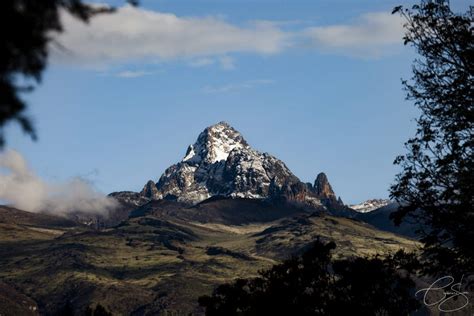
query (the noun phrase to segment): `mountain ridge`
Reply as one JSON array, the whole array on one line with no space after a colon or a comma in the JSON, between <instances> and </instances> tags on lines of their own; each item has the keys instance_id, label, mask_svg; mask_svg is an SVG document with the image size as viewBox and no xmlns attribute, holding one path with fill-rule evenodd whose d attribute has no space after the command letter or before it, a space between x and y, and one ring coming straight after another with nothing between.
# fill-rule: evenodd
<instances>
[{"instance_id":1,"label":"mountain ridge","mask_svg":"<svg viewBox=\"0 0 474 316\"><path fill-rule=\"evenodd\" d=\"M371 212L388 205L394 202L388 199L370 199L358 204L355 204L348 206L359 213L364 213Z\"/></svg>"}]
</instances>

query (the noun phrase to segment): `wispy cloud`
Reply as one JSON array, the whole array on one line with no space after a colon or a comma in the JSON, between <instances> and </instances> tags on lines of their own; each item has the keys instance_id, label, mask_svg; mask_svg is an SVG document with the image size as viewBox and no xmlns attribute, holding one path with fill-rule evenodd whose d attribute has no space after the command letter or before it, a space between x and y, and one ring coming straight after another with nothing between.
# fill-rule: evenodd
<instances>
[{"instance_id":1,"label":"wispy cloud","mask_svg":"<svg viewBox=\"0 0 474 316\"><path fill-rule=\"evenodd\" d=\"M153 73L148 71L133 70L129 70L127 71L122 71L116 74L117 77L122 78L136 78L145 76L150 75Z\"/></svg>"},{"instance_id":2,"label":"wispy cloud","mask_svg":"<svg viewBox=\"0 0 474 316\"><path fill-rule=\"evenodd\" d=\"M83 65L101 65L113 63L139 62L152 63L168 60L183 60L193 67L202 67L216 64L223 69L233 69L235 65L234 53L245 53L263 55L275 54L308 46L317 51L369 58L390 52L389 48L402 42L403 29L401 17L384 12L373 12L364 14L346 23L334 25L316 25L310 26L297 24L289 30L285 29L285 25L276 21L255 21L244 24L233 24L218 16L196 17L182 17L169 13L163 13L126 5L113 14L105 14L94 17L89 24L84 24L63 11L62 16L65 32L57 36L57 40L65 50L52 45L53 61Z\"/></svg>"},{"instance_id":3,"label":"wispy cloud","mask_svg":"<svg viewBox=\"0 0 474 316\"><path fill-rule=\"evenodd\" d=\"M275 83L275 81L270 79L258 79L256 80L250 80L238 83L232 83L224 85L216 86L209 85L202 88L202 92L207 93L223 93L236 91L245 89L249 89L264 85L270 85Z\"/></svg>"},{"instance_id":4,"label":"wispy cloud","mask_svg":"<svg viewBox=\"0 0 474 316\"><path fill-rule=\"evenodd\" d=\"M252 22L245 26L240 26L231 24L218 17L179 17L173 14L152 11L127 5L119 9L113 14L106 14L94 17L89 24L84 24L63 11L62 16L65 32L58 37L57 41L68 50L64 51L52 46L55 61L82 63L97 63L130 60L143 60L183 58L203 56L223 55L233 52L245 52L261 54L270 54L279 52L285 47L287 38L285 33L270 23L258 22Z\"/></svg>"},{"instance_id":5,"label":"wispy cloud","mask_svg":"<svg viewBox=\"0 0 474 316\"><path fill-rule=\"evenodd\" d=\"M220 56L215 58L209 57L199 58L192 60L188 63L190 65L189 66L197 68L204 67L217 64L221 67L219 68L226 70L230 70L235 69L235 60L233 57L227 56Z\"/></svg>"},{"instance_id":6,"label":"wispy cloud","mask_svg":"<svg viewBox=\"0 0 474 316\"><path fill-rule=\"evenodd\" d=\"M403 26L403 21L400 16L382 12L368 13L357 18L354 22L346 24L324 26L310 27L303 31L303 36L309 39L312 44L315 48L328 52L332 52L361 57L374 57L387 53L389 49L401 44L404 31Z\"/></svg>"},{"instance_id":7,"label":"wispy cloud","mask_svg":"<svg viewBox=\"0 0 474 316\"><path fill-rule=\"evenodd\" d=\"M215 60L212 58L206 57L204 58L200 58L193 60L188 63L191 67L197 67L195 68L203 67L215 64Z\"/></svg>"}]
</instances>

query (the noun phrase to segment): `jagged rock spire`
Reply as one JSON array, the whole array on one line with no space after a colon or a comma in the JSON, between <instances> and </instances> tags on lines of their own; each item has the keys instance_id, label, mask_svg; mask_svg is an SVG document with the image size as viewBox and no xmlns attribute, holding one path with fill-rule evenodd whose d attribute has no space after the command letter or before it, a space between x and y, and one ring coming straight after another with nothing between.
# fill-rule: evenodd
<instances>
[{"instance_id":1,"label":"jagged rock spire","mask_svg":"<svg viewBox=\"0 0 474 316\"><path fill-rule=\"evenodd\" d=\"M318 174L316 179L314 183L314 190L316 194L322 198L328 199L332 199L336 200L337 199L335 194L331 186L325 173L323 172L322 172Z\"/></svg>"},{"instance_id":2,"label":"jagged rock spire","mask_svg":"<svg viewBox=\"0 0 474 316\"><path fill-rule=\"evenodd\" d=\"M340 196L339 196L337 201L340 205L344 205L344 203Z\"/></svg>"},{"instance_id":3,"label":"jagged rock spire","mask_svg":"<svg viewBox=\"0 0 474 316\"><path fill-rule=\"evenodd\" d=\"M140 193L142 196L153 199L156 199L160 197L160 195L156 186L155 182L154 182L151 180L149 180L145 185L141 192Z\"/></svg>"}]
</instances>

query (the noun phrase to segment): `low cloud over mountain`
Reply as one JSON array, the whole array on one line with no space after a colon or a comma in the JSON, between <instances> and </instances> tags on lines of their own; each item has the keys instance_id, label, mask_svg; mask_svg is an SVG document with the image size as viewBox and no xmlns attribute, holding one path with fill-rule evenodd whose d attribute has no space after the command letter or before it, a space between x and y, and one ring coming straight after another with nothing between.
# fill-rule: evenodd
<instances>
[{"instance_id":1,"label":"low cloud over mountain","mask_svg":"<svg viewBox=\"0 0 474 316\"><path fill-rule=\"evenodd\" d=\"M0 200L13 204L15 207L32 212L37 212L44 211L61 215L74 212L80 212L94 214L107 214L107 211L115 207L118 203L113 199L109 198L96 191L92 185L84 179L77 177L66 182L58 183L49 183L43 180L34 173L29 167L21 154L13 150L8 150L0 155Z\"/></svg>"}]
</instances>

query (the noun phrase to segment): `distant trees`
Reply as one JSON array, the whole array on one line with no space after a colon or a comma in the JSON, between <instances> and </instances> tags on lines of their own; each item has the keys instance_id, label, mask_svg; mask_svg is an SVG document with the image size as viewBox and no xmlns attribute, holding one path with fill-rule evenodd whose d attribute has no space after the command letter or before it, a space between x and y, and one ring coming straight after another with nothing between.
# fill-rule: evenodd
<instances>
[{"instance_id":1,"label":"distant trees","mask_svg":"<svg viewBox=\"0 0 474 316\"><path fill-rule=\"evenodd\" d=\"M426 230L420 232L424 243L423 258L426 262L423 272L430 274L442 274L451 273L459 275L474 271L474 77L474 55L473 12L472 8L464 14L454 14L443 1L427 2L414 6L411 10L400 7L395 8L394 12L402 15L406 21L405 44L414 47L420 56L413 63L413 78L409 81L403 81L408 100L412 100L421 113L417 121L418 127L415 136L406 142L407 153L396 158L395 163L402 167L401 173L397 175L395 184L391 188L391 196L401 204L400 210L391 215L397 225L406 218L411 218L423 224Z\"/></svg>"},{"instance_id":2,"label":"distant trees","mask_svg":"<svg viewBox=\"0 0 474 316\"><path fill-rule=\"evenodd\" d=\"M216 288L212 295L199 298L200 305L206 307L206 315L345 315L405 315L417 309L419 305L413 294L414 283L410 278L397 272L398 266L393 258L358 258L343 260L331 260L331 252L337 246L332 242L325 244L317 240L311 248L300 256L289 259L267 271L261 273L259 277L250 280L240 279L231 284L225 284ZM400 253L396 255L402 258L404 254Z\"/></svg>"},{"instance_id":3,"label":"distant trees","mask_svg":"<svg viewBox=\"0 0 474 316\"><path fill-rule=\"evenodd\" d=\"M4 126L11 121L15 121L21 125L22 129L34 139L36 139L36 133L32 122L24 113L27 104L20 96L22 92L32 91L32 81L40 82L43 71L47 63L48 53L48 45L53 39L52 31L61 32L62 28L60 17L60 10L65 10L82 21L86 22L95 14L114 11L113 9L89 5L80 0L9 0L0 2L0 150L5 143ZM130 0L133 5L138 2Z\"/></svg>"}]
</instances>

